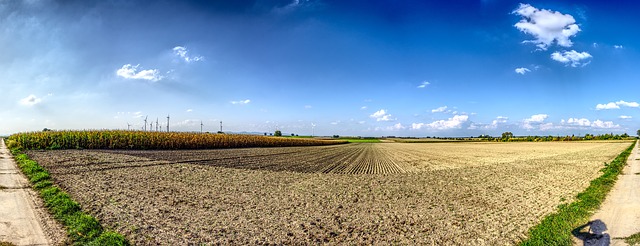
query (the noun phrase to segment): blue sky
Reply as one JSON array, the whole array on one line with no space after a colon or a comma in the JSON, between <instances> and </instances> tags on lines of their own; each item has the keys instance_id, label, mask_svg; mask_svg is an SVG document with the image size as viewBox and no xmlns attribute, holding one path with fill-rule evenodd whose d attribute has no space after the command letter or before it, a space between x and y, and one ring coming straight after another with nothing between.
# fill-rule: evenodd
<instances>
[{"instance_id":1,"label":"blue sky","mask_svg":"<svg viewBox=\"0 0 640 246\"><path fill-rule=\"evenodd\" d=\"M171 115L171 129L178 131L199 131L201 121L205 131L217 131L222 120L225 131L272 132L276 129L301 135L408 136L473 136L511 131L516 135L572 135L635 132L640 128L639 81L640 54L637 45L640 41L635 10L640 4L630 1L603 2L599 1L339 1L335 0L231 1L26 1L0 1L0 134L50 129L111 129L142 128L145 115L166 130L166 116Z\"/></svg>"}]
</instances>

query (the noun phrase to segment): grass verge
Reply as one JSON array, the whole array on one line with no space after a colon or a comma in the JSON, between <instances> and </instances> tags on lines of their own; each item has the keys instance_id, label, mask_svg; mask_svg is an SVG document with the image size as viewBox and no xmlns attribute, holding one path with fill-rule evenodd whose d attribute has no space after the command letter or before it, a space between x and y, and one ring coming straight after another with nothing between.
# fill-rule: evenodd
<instances>
[{"instance_id":1,"label":"grass verge","mask_svg":"<svg viewBox=\"0 0 640 246\"><path fill-rule=\"evenodd\" d=\"M624 237L625 242L630 245L636 245L640 244L640 233L637 233L625 238Z\"/></svg>"},{"instance_id":2,"label":"grass verge","mask_svg":"<svg viewBox=\"0 0 640 246\"><path fill-rule=\"evenodd\" d=\"M76 202L65 192L52 182L50 174L41 166L37 162L32 160L18 149L11 150L19 167L29 180L33 186L43 200L45 205L56 220L60 221L66 228L69 239L76 245L129 245L128 241L120 234L103 229L98 220L82 211L80 205Z\"/></svg>"},{"instance_id":3,"label":"grass verge","mask_svg":"<svg viewBox=\"0 0 640 246\"><path fill-rule=\"evenodd\" d=\"M593 213L601 205L607 194L613 187L618 176L626 164L626 160L635 146L635 142L619 155L610 164L605 163L605 167L601 171L604 173L599 177L591 181L590 186L576 196L576 200L570 204L563 204L558 207L558 211L547 216L537 225L531 228L528 235L528 239L518 244L523 246L536 245L572 245L572 230L581 225L586 224Z\"/></svg>"}]
</instances>

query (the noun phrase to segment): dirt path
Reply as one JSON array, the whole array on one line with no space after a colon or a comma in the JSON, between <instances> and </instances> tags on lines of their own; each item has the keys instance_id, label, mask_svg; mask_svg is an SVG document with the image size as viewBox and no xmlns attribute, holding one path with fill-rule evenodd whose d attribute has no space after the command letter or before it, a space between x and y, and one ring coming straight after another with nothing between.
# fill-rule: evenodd
<instances>
[{"instance_id":1,"label":"dirt path","mask_svg":"<svg viewBox=\"0 0 640 246\"><path fill-rule=\"evenodd\" d=\"M628 245L621 239L615 239L629 236L636 233L640 232L640 156L638 142L633 150L627 161L628 165L623 169L623 173L619 175L618 180L613 189L608 195L598 212L591 217L591 220L600 219L606 224L608 231L605 231L612 237L611 245Z\"/></svg>"},{"instance_id":2,"label":"dirt path","mask_svg":"<svg viewBox=\"0 0 640 246\"><path fill-rule=\"evenodd\" d=\"M10 242L17 245L49 245L47 238L37 217L34 202L34 198L29 189L28 182L24 176L18 171L16 165L4 143L4 141L0 140L0 242Z\"/></svg>"}]
</instances>

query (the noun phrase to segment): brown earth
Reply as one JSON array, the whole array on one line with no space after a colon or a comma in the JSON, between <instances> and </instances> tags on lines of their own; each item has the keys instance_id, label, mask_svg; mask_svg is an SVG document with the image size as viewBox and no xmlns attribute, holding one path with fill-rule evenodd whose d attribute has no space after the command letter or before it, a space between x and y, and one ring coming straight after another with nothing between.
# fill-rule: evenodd
<instances>
[{"instance_id":1,"label":"brown earth","mask_svg":"<svg viewBox=\"0 0 640 246\"><path fill-rule=\"evenodd\" d=\"M181 151L99 151L93 150L29 151L29 155L50 171L56 182L106 227L117 230L138 245L175 245L211 243L234 244L303 244L314 243L347 244L429 244L512 245L523 239L528 229L562 202L568 202L597 176L600 168L628 146L629 142L592 142L588 143L472 143L404 144L400 143L352 144L337 146Z\"/></svg>"}]
</instances>

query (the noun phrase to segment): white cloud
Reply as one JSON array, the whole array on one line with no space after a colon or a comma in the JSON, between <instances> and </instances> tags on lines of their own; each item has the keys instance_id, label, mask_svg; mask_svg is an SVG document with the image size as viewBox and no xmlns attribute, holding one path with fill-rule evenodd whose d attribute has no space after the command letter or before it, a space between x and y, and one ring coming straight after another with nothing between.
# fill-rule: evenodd
<instances>
[{"instance_id":1,"label":"white cloud","mask_svg":"<svg viewBox=\"0 0 640 246\"><path fill-rule=\"evenodd\" d=\"M402 130L406 128L406 127L401 124L402 123L396 123L398 124L394 124L394 125L387 128L387 130Z\"/></svg>"},{"instance_id":2,"label":"white cloud","mask_svg":"<svg viewBox=\"0 0 640 246\"><path fill-rule=\"evenodd\" d=\"M468 116L466 115L453 115L455 116L446 120L439 120L428 124L427 126L433 129L437 129L442 130L447 129L460 128L464 122L468 121Z\"/></svg>"},{"instance_id":3,"label":"white cloud","mask_svg":"<svg viewBox=\"0 0 640 246\"><path fill-rule=\"evenodd\" d=\"M606 121L596 120L592 122L591 126L592 128L611 129L620 128L620 126L616 124L615 124L611 121Z\"/></svg>"},{"instance_id":4,"label":"white cloud","mask_svg":"<svg viewBox=\"0 0 640 246\"><path fill-rule=\"evenodd\" d=\"M193 109L187 109L186 112L193 112Z\"/></svg>"},{"instance_id":5,"label":"white cloud","mask_svg":"<svg viewBox=\"0 0 640 246\"><path fill-rule=\"evenodd\" d=\"M161 80L163 77L159 75L159 71L156 69L152 69L137 71L139 66L139 64L135 66L134 66L130 64L126 64L116 71L117 75L126 79L140 79L152 81L156 82L157 81Z\"/></svg>"},{"instance_id":6,"label":"white cloud","mask_svg":"<svg viewBox=\"0 0 640 246\"><path fill-rule=\"evenodd\" d=\"M419 86L416 87L419 88L424 88L428 85L429 85L431 84L427 81L423 81Z\"/></svg>"},{"instance_id":7,"label":"white cloud","mask_svg":"<svg viewBox=\"0 0 640 246\"><path fill-rule=\"evenodd\" d=\"M177 46L173 48L173 51L175 55L181 58L186 62L188 63L200 61L204 60L204 57L202 56L197 56L191 57L187 55L188 52L186 48L181 46Z\"/></svg>"},{"instance_id":8,"label":"white cloud","mask_svg":"<svg viewBox=\"0 0 640 246\"><path fill-rule=\"evenodd\" d=\"M461 128L464 123L468 121L468 116L466 115L455 115L451 118L446 119L448 120L438 120L431 123L426 124L424 123L412 123L411 129L414 130L418 130L424 127L427 128L439 130L443 130Z\"/></svg>"},{"instance_id":9,"label":"white cloud","mask_svg":"<svg viewBox=\"0 0 640 246\"><path fill-rule=\"evenodd\" d=\"M565 128L578 128L585 129L583 128L605 129L613 129L620 128L620 126L616 124L615 124L611 121L603 121L599 120L591 121L585 118L570 118L567 120L561 120L561 125L565 126Z\"/></svg>"},{"instance_id":10,"label":"white cloud","mask_svg":"<svg viewBox=\"0 0 640 246\"><path fill-rule=\"evenodd\" d=\"M531 70L527 68L522 67L520 68L516 68L515 71L516 73L524 75L526 73L531 71Z\"/></svg>"},{"instance_id":11,"label":"white cloud","mask_svg":"<svg viewBox=\"0 0 640 246\"><path fill-rule=\"evenodd\" d=\"M563 53L557 52L555 52L551 54L551 58L556 61L567 64L568 64L569 62L572 67L576 67L582 63L582 60L588 59L593 57L589 53L585 52L578 52L574 50L570 50L572 51L564 51ZM589 63L584 63L583 66L587 65Z\"/></svg>"},{"instance_id":12,"label":"white cloud","mask_svg":"<svg viewBox=\"0 0 640 246\"><path fill-rule=\"evenodd\" d=\"M621 106L637 108L640 107L640 104L636 102L626 102L621 100L621 101L616 102L617 105Z\"/></svg>"},{"instance_id":13,"label":"white cloud","mask_svg":"<svg viewBox=\"0 0 640 246\"><path fill-rule=\"evenodd\" d=\"M446 111L448 107L446 106L441 106L443 107L439 107L435 109L432 109L431 112L434 113L440 112L444 112Z\"/></svg>"},{"instance_id":14,"label":"white cloud","mask_svg":"<svg viewBox=\"0 0 640 246\"><path fill-rule=\"evenodd\" d=\"M575 19L570 14L563 14L557 11L553 11L544 9L540 10L528 4L520 4L519 8L511 12L519 15L523 18L517 23L514 26L524 33L532 35L535 39L522 42L525 43L534 43L539 49L546 50L554 41L559 45L565 47L571 47L573 44L570 38L575 35L581 30L577 24L575 24Z\"/></svg>"},{"instance_id":15,"label":"white cloud","mask_svg":"<svg viewBox=\"0 0 640 246\"><path fill-rule=\"evenodd\" d=\"M383 109L379 109L381 110L377 111L371 115L370 114L370 118L373 118L377 120L375 121L388 121L395 120L390 118L392 115L387 113L386 110Z\"/></svg>"},{"instance_id":16,"label":"white cloud","mask_svg":"<svg viewBox=\"0 0 640 246\"><path fill-rule=\"evenodd\" d=\"M232 104L238 104L243 105L248 104L252 101L250 99L246 99L246 100L235 101L231 101Z\"/></svg>"},{"instance_id":17,"label":"white cloud","mask_svg":"<svg viewBox=\"0 0 640 246\"><path fill-rule=\"evenodd\" d=\"M538 127L540 127L543 123L548 117L548 115L544 114L535 114L537 115L533 115L529 118L528 118L523 121L522 128L529 130Z\"/></svg>"},{"instance_id":18,"label":"white cloud","mask_svg":"<svg viewBox=\"0 0 640 246\"><path fill-rule=\"evenodd\" d=\"M621 45L614 45L614 48L617 49L622 49L625 48Z\"/></svg>"},{"instance_id":19,"label":"white cloud","mask_svg":"<svg viewBox=\"0 0 640 246\"><path fill-rule=\"evenodd\" d=\"M618 117L621 119L631 119L634 117L630 116L622 115Z\"/></svg>"},{"instance_id":20,"label":"white cloud","mask_svg":"<svg viewBox=\"0 0 640 246\"><path fill-rule=\"evenodd\" d=\"M304 108L306 109L310 109L313 107L310 105L305 105Z\"/></svg>"},{"instance_id":21,"label":"white cloud","mask_svg":"<svg viewBox=\"0 0 640 246\"><path fill-rule=\"evenodd\" d=\"M606 104L597 104L596 106L596 110L616 109L620 109L620 106L636 108L640 107L640 104L636 102L628 102L621 100L617 102L610 102Z\"/></svg>"},{"instance_id":22,"label":"white cloud","mask_svg":"<svg viewBox=\"0 0 640 246\"><path fill-rule=\"evenodd\" d=\"M423 123L412 123L411 129L414 130L418 130L422 128L422 127L426 125Z\"/></svg>"},{"instance_id":23,"label":"white cloud","mask_svg":"<svg viewBox=\"0 0 640 246\"><path fill-rule=\"evenodd\" d=\"M32 94L28 96L19 100L19 102L21 105L28 106L32 106L38 104L42 101L42 99L35 96L35 95Z\"/></svg>"},{"instance_id":24,"label":"white cloud","mask_svg":"<svg viewBox=\"0 0 640 246\"><path fill-rule=\"evenodd\" d=\"M368 109L367 108L367 106L363 106L359 109L364 110Z\"/></svg>"},{"instance_id":25,"label":"white cloud","mask_svg":"<svg viewBox=\"0 0 640 246\"><path fill-rule=\"evenodd\" d=\"M609 102L611 103L603 104L597 104L596 106L596 110L611 109L619 109L620 107L616 104L613 102Z\"/></svg>"}]
</instances>

